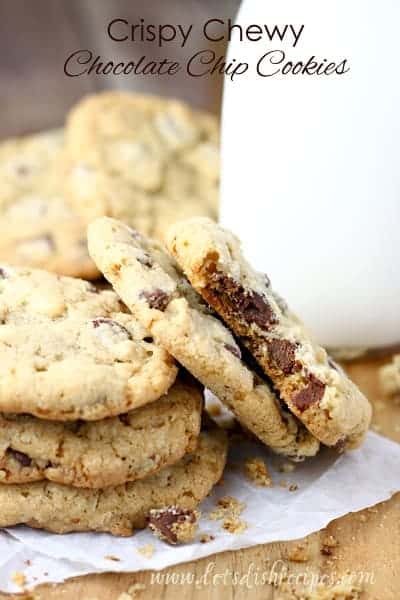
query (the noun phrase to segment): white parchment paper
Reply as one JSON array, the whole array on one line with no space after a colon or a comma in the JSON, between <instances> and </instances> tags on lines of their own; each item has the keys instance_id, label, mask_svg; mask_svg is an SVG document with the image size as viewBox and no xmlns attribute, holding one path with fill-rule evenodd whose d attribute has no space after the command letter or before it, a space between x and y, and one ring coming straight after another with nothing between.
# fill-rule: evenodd
<instances>
[{"instance_id":1,"label":"white parchment paper","mask_svg":"<svg viewBox=\"0 0 400 600\"><path fill-rule=\"evenodd\" d=\"M198 532L212 534L216 539L207 543L194 542L185 546L171 547L160 541L147 531L142 531L129 538L118 538L105 534L78 534L58 535L32 530L26 527L15 527L0 533L0 590L11 592L21 590L12 580L13 573L18 572L25 574L27 588L46 582L59 582L71 576L110 571L127 572L152 569L158 570L168 566L199 558L222 551L236 549L273 541L296 539L323 528L332 520L350 512L357 511L387 499L400 488L400 445L371 432L362 448L339 457L325 448L318 457L297 466L296 470L289 474L278 472L283 460L270 454L258 445L249 443L231 451L223 485L218 486L202 506L203 515ZM222 530L221 522L211 520L206 516L215 506L216 500L223 495L231 495L247 505L240 518L247 522L248 528L238 536ZM269 466L274 482L272 488L259 488L243 477L242 467L245 457L264 456ZM154 545L154 555L148 559L137 551L148 543ZM297 491L292 492L278 484L283 480L299 485ZM110 560L110 556L118 557L119 561Z\"/></svg>"}]
</instances>

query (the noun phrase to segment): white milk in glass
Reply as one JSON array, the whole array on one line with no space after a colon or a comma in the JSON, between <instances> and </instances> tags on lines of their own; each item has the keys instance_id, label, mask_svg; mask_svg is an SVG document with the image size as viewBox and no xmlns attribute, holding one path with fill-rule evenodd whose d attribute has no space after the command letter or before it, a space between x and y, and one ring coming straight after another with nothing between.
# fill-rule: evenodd
<instances>
[{"instance_id":1,"label":"white milk in glass","mask_svg":"<svg viewBox=\"0 0 400 600\"><path fill-rule=\"evenodd\" d=\"M223 111L222 174L222 223L234 230L243 240L246 253L259 269L268 273L274 286L312 329L321 343L331 346L377 347L398 343L400 339L400 73L398 65L400 58L400 3L396 0L336 0L328 3L321 0L244 0L236 22L245 27L252 24L266 25L273 40L250 41L233 34L227 58L248 63L249 69L242 75L225 79ZM313 57L322 69L334 62L328 69L329 75L293 73L290 63L298 70ZM275 25L279 26L282 41L272 32Z\"/></svg>"}]
</instances>

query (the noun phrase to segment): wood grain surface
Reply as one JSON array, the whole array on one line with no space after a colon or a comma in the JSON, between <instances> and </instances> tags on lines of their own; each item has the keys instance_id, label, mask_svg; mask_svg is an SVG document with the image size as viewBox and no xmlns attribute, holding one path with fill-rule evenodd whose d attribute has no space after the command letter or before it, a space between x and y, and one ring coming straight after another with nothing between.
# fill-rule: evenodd
<instances>
[{"instance_id":1,"label":"wood grain surface","mask_svg":"<svg viewBox=\"0 0 400 600\"><path fill-rule=\"evenodd\" d=\"M164 581L154 582L150 572L127 574L108 574L87 576L70 580L60 585L42 586L36 589L33 596L36 600L96 600L118 600L119 596L131 589L131 595L142 600L208 600L290 600L309 599L301 583L304 579L304 573L308 574L308 581L320 581L323 575L329 590L330 582L352 572L362 590L360 598L364 600L399 600L400 593L400 494L396 494L391 500L361 512L348 515L333 522L325 529L300 541L262 545L245 550L223 553L167 569L161 572ZM347 367L349 373L371 400L374 407L373 427L381 433L400 443L400 407L393 400L385 399L380 392L377 375L378 369L387 359L357 361ZM199 582L211 568L211 574L217 576L212 582L212 576L197 585L181 585L172 581L181 575L192 573ZM272 584L255 585L254 572L266 572ZM224 582L224 573L238 573L243 579L242 585L231 585L228 576ZM327 596L320 596L317 600L345 600L345 596L337 596L327 592ZM284 578L285 572L287 576L300 575L297 583ZM295 562L296 555L308 557L307 562ZM247 573L251 588L247 587L245 577ZM331 548L332 536L338 545ZM129 596L122 596L121 600L129 600Z\"/></svg>"}]
</instances>

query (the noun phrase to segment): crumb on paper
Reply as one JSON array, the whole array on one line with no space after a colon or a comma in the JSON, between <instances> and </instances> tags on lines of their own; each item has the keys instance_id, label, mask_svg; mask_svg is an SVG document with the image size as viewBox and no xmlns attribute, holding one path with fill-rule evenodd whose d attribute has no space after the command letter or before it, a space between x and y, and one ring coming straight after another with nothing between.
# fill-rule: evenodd
<instances>
[{"instance_id":1,"label":"crumb on paper","mask_svg":"<svg viewBox=\"0 0 400 600\"><path fill-rule=\"evenodd\" d=\"M248 459L245 463L245 473L246 477L254 483L259 486L266 487L271 487L273 484L268 468L265 462L262 458L256 457Z\"/></svg>"},{"instance_id":2,"label":"crumb on paper","mask_svg":"<svg viewBox=\"0 0 400 600\"><path fill-rule=\"evenodd\" d=\"M215 520L222 520L222 528L230 533L238 534L244 531L248 526L246 522L239 519L240 515L244 509L245 505L232 496L226 496L220 498L217 502L217 508L209 514L210 519Z\"/></svg>"},{"instance_id":3,"label":"crumb on paper","mask_svg":"<svg viewBox=\"0 0 400 600\"><path fill-rule=\"evenodd\" d=\"M204 544L212 541L216 538L213 535L209 534L202 534L199 538L200 543Z\"/></svg>"},{"instance_id":4,"label":"crumb on paper","mask_svg":"<svg viewBox=\"0 0 400 600\"><path fill-rule=\"evenodd\" d=\"M285 557L292 562L305 562L309 561L310 557L308 547L306 543L296 543L296 545L290 545L284 552Z\"/></svg>"},{"instance_id":5,"label":"crumb on paper","mask_svg":"<svg viewBox=\"0 0 400 600\"><path fill-rule=\"evenodd\" d=\"M166 507L150 510L148 521L148 525L151 531L161 540L173 545L181 543L186 543L191 542L194 538L198 528L198 522L201 515L200 511L184 509L178 506L166 506Z\"/></svg>"},{"instance_id":6,"label":"crumb on paper","mask_svg":"<svg viewBox=\"0 0 400 600\"><path fill-rule=\"evenodd\" d=\"M247 523L235 517L229 517L224 519L222 524L222 528L232 534L239 534L246 530L248 527Z\"/></svg>"},{"instance_id":7,"label":"crumb on paper","mask_svg":"<svg viewBox=\"0 0 400 600\"><path fill-rule=\"evenodd\" d=\"M116 562L119 562L121 559L116 556L112 555L106 555L105 554L104 559Z\"/></svg>"},{"instance_id":8,"label":"crumb on paper","mask_svg":"<svg viewBox=\"0 0 400 600\"><path fill-rule=\"evenodd\" d=\"M209 515L210 519L215 521L224 519L226 517L237 517L241 514L245 507L245 504L241 503L235 498L231 496L222 496L217 502L217 508L212 511Z\"/></svg>"},{"instance_id":9,"label":"crumb on paper","mask_svg":"<svg viewBox=\"0 0 400 600\"><path fill-rule=\"evenodd\" d=\"M296 467L295 463L287 461L286 461L279 466L279 472L284 473L286 474L291 473L296 469Z\"/></svg>"},{"instance_id":10,"label":"crumb on paper","mask_svg":"<svg viewBox=\"0 0 400 600\"><path fill-rule=\"evenodd\" d=\"M148 544L146 545L141 547L137 549L137 552L143 556L148 559L150 559L153 557L154 553L154 547L152 544Z\"/></svg>"},{"instance_id":11,"label":"crumb on paper","mask_svg":"<svg viewBox=\"0 0 400 600\"><path fill-rule=\"evenodd\" d=\"M24 574L18 571L17 571L13 573L12 572L11 579L17 586L22 588L25 586L26 582L26 578Z\"/></svg>"},{"instance_id":12,"label":"crumb on paper","mask_svg":"<svg viewBox=\"0 0 400 600\"><path fill-rule=\"evenodd\" d=\"M279 481L279 486L283 488L287 488L288 486L288 481L283 479Z\"/></svg>"},{"instance_id":13,"label":"crumb on paper","mask_svg":"<svg viewBox=\"0 0 400 600\"><path fill-rule=\"evenodd\" d=\"M298 490L299 488L298 484L294 483L290 484L288 488L289 490L289 492L293 492Z\"/></svg>"}]
</instances>

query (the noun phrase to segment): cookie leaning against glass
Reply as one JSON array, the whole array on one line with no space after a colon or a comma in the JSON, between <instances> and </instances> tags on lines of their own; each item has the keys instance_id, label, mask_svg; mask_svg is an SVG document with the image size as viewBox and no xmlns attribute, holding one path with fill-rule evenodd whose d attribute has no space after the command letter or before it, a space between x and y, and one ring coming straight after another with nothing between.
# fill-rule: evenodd
<instances>
[{"instance_id":1,"label":"cookie leaning against glass","mask_svg":"<svg viewBox=\"0 0 400 600\"><path fill-rule=\"evenodd\" d=\"M359 389L329 357L324 349L316 344L300 321L273 290L267 276L254 270L243 255L239 240L231 233L207 218L194 218L174 224L167 235L167 247L175 258L193 286L228 325L240 341L249 351L269 378L292 413L324 444L341 448L354 448L360 445L368 429L371 417L371 406Z\"/></svg>"},{"instance_id":2,"label":"cookie leaning against glass","mask_svg":"<svg viewBox=\"0 0 400 600\"><path fill-rule=\"evenodd\" d=\"M113 291L99 291L91 284L82 280L59 276L45 271L3 265L0 269L0 348L2 368L0 374L0 413L25 413L44 419L61 421L96 420L121 414L156 400L166 393L175 380L178 368L170 355L151 340L148 333L128 311Z\"/></svg>"},{"instance_id":3,"label":"cookie leaning against glass","mask_svg":"<svg viewBox=\"0 0 400 600\"><path fill-rule=\"evenodd\" d=\"M243 360L238 345L230 332L205 304L183 276L175 262L159 243L146 238L122 223L106 217L97 220L90 225L88 232L89 252L99 268L142 325L150 332L156 342L173 356L206 387L230 407L242 424L276 452L300 460L317 453L320 443L282 405L266 381L259 377Z\"/></svg>"}]
</instances>

